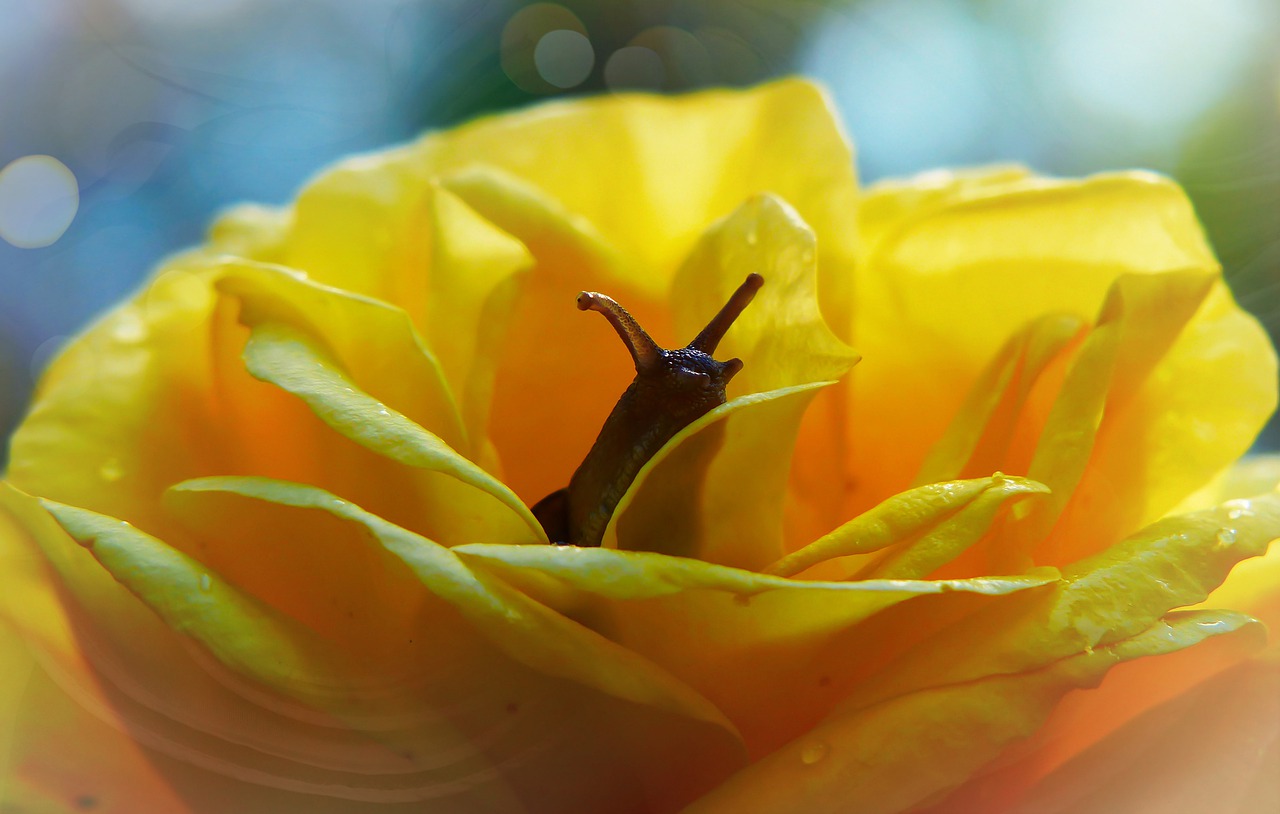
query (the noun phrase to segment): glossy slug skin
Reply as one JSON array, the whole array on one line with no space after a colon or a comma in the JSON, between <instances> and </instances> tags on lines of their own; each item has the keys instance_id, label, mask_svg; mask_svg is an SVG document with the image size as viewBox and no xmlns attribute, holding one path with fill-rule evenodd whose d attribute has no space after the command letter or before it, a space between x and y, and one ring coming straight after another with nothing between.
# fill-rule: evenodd
<instances>
[{"instance_id":1,"label":"glossy slug skin","mask_svg":"<svg viewBox=\"0 0 1280 814\"><path fill-rule=\"evenodd\" d=\"M636 376L605 421L597 439L565 489L550 494L532 508L552 543L598 547L612 512L645 463L682 428L726 401L725 386L743 367L739 358L720 362L711 357L721 339L764 282L759 274L751 274L698 336L684 348L670 350L660 349L634 319L610 297L588 291L578 295L578 309L599 311L610 321L628 348L635 362Z\"/></svg>"}]
</instances>

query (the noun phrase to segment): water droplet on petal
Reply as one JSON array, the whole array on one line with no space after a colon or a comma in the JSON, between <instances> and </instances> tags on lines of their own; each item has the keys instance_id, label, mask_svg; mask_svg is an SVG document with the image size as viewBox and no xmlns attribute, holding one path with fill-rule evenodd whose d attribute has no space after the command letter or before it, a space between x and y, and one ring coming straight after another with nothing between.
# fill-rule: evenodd
<instances>
[{"instance_id":1,"label":"water droplet on petal","mask_svg":"<svg viewBox=\"0 0 1280 814\"><path fill-rule=\"evenodd\" d=\"M1216 545L1220 548L1225 548L1235 543L1237 538L1238 533L1236 529L1232 528L1221 528L1216 535Z\"/></svg>"},{"instance_id":2,"label":"water droplet on petal","mask_svg":"<svg viewBox=\"0 0 1280 814\"><path fill-rule=\"evenodd\" d=\"M1244 518L1251 517L1253 513L1251 500L1245 499L1238 499L1226 502L1223 506L1228 509L1228 518L1232 520L1238 520Z\"/></svg>"},{"instance_id":3,"label":"water droplet on petal","mask_svg":"<svg viewBox=\"0 0 1280 814\"><path fill-rule=\"evenodd\" d=\"M211 577L206 573L201 573L199 580L199 585L201 590L207 592L211 590Z\"/></svg>"},{"instance_id":4,"label":"water droplet on petal","mask_svg":"<svg viewBox=\"0 0 1280 814\"><path fill-rule=\"evenodd\" d=\"M1002 483L1006 480L1006 475L1002 472L997 470L993 473L991 477L994 483Z\"/></svg>"},{"instance_id":5,"label":"water droplet on petal","mask_svg":"<svg viewBox=\"0 0 1280 814\"><path fill-rule=\"evenodd\" d=\"M807 744L802 747L801 754L801 761L806 765L813 765L823 760L829 754L829 746L825 743L816 741Z\"/></svg>"}]
</instances>

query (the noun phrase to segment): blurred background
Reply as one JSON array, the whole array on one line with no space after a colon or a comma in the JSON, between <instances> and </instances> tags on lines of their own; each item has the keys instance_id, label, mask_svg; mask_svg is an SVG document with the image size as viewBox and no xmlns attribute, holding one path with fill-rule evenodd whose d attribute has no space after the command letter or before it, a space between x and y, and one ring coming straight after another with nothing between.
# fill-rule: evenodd
<instances>
[{"instance_id":1,"label":"blurred background","mask_svg":"<svg viewBox=\"0 0 1280 814\"><path fill-rule=\"evenodd\" d=\"M338 156L402 141L422 130L550 97L638 89L674 91L711 85L742 85L797 71L825 81L843 111L865 181L947 165L1017 160L1045 173L1069 175L1140 166L1173 175L1189 190L1241 303L1280 336L1280 4L1273 0L732 0L565 0L559 3L471 0L0 0L0 440L5 439L25 408L33 382L56 349L98 312L131 291L162 255L197 241L214 212L236 201L286 202L309 175ZM1273 422L1258 447L1280 448L1280 424Z\"/></svg>"}]
</instances>

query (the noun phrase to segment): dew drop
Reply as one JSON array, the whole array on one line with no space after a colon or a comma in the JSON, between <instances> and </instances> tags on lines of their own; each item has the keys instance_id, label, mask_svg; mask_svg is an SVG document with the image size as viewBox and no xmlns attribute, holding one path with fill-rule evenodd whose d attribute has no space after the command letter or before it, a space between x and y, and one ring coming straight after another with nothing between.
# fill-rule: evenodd
<instances>
[{"instance_id":1,"label":"dew drop","mask_svg":"<svg viewBox=\"0 0 1280 814\"><path fill-rule=\"evenodd\" d=\"M1251 501L1246 499L1239 499L1226 502L1223 507L1228 509L1228 518L1231 520L1238 520L1244 518L1251 517L1253 513Z\"/></svg>"},{"instance_id":2,"label":"dew drop","mask_svg":"<svg viewBox=\"0 0 1280 814\"><path fill-rule=\"evenodd\" d=\"M993 482L998 484L1004 482L1007 476L1002 472L997 470L992 474L991 478Z\"/></svg>"},{"instance_id":3,"label":"dew drop","mask_svg":"<svg viewBox=\"0 0 1280 814\"><path fill-rule=\"evenodd\" d=\"M1095 652L1092 645L1089 645L1084 648L1084 653L1088 656L1092 656Z\"/></svg>"},{"instance_id":4,"label":"dew drop","mask_svg":"<svg viewBox=\"0 0 1280 814\"><path fill-rule=\"evenodd\" d=\"M124 470L119 460L115 458L111 458L106 461L99 467L98 474L105 481L109 483L114 483L120 480L124 475Z\"/></svg>"},{"instance_id":5,"label":"dew drop","mask_svg":"<svg viewBox=\"0 0 1280 814\"><path fill-rule=\"evenodd\" d=\"M801 752L801 761L806 765L813 765L818 763L824 759L829 753L829 749L828 745L822 742L812 742L803 746Z\"/></svg>"},{"instance_id":6,"label":"dew drop","mask_svg":"<svg viewBox=\"0 0 1280 814\"><path fill-rule=\"evenodd\" d=\"M1222 548L1228 547L1236 542L1238 533L1236 529L1232 528L1222 528L1217 532L1216 537L1217 547Z\"/></svg>"},{"instance_id":7,"label":"dew drop","mask_svg":"<svg viewBox=\"0 0 1280 814\"><path fill-rule=\"evenodd\" d=\"M207 592L211 590L211 579L208 573L201 573L199 580L199 585L201 590Z\"/></svg>"}]
</instances>

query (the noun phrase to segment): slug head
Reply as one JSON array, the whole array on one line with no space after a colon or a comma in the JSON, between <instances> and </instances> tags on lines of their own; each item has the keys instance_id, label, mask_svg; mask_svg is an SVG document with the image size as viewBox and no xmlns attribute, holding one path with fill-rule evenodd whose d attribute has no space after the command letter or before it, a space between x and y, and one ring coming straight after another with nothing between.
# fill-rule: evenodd
<instances>
[{"instance_id":1,"label":"slug head","mask_svg":"<svg viewBox=\"0 0 1280 814\"><path fill-rule=\"evenodd\" d=\"M687 347L669 350L660 348L625 309L608 296L590 291L578 294L578 309L598 311L612 324L633 358L637 376L619 400L586 457L572 477L568 487L541 500L533 510L552 541L563 541L578 545L598 545L610 515L642 466L675 434L695 420L726 401L726 385L744 366L739 358L717 361L712 354L735 319L741 314L763 284L762 276L750 274L721 310Z\"/></svg>"},{"instance_id":2,"label":"slug head","mask_svg":"<svg viewBox=\"0 0 1280 814\"><path fill-rule=\"evenodd\" d=\"M636 383L644 381L668 390L673 394L689 394L704 391L719 391L722 404L724 387L742 368L742 360L735 358L720 363L712 355L728 329L751 301L763 283L762 275L751 273L720 311L685 348L667 350L660 348L626 310L610 297L594 292L581 292L577 299L578 309L598 311L609 320L632 355L637 374Z\"/></svg>"}]
</instances>

